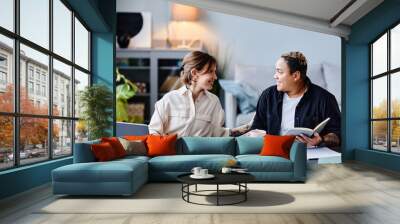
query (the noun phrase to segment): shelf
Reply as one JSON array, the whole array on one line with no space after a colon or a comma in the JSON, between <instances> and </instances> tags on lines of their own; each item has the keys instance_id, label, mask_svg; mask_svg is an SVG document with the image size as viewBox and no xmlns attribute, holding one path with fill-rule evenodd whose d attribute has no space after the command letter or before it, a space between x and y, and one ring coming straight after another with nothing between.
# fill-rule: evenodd
<instances>
[{"instance_id":1,"label":"shelf","mask_svg":"<svg viewBox=\"0 0 400 224\"><path fill-rule=\"evenodd\" d=\"M116 66L120 69L125 70L149 70L150 68L150 66Z\"/></svg>"},{"instance_id":2,"label":"shelf","mask_svg":"<svg viewBox=\"0 0 400 224\"><path fill-rule=\"evenodd\" d=\"M150 95L150 93L137 93L133 96L135 97L137 96L140 97L149 97Z\"/></svg>"},{"instance_id":3,"label":"shelf","mask_svg":"<svg viewBox=\"0 0 400 224\"><path fill-rule=\"evenodd\" d=\"M177 70L181 68L178 66L160 66L159 69L162 70Z\"/></svg>"},{"instance_id":4,"label":"shelf","mask_svg":"<svg viewBox=\"0 0 400 224\"><path fill-rule=\"evenodd\" d=\"M128 100L129 103L143 103L145 106L144 117L145 123L148 123L154 111L154 106L158 100L166 94L166 92L160 92L160 88L167 78L172 75L179 77L180 66L182 63L182 58L191 51L187 49L117 49L116 54L116 66L125 77L135 84L140 83L145 83L146 87L144 93L138 93Z\"/></svg>"}]
</instances>

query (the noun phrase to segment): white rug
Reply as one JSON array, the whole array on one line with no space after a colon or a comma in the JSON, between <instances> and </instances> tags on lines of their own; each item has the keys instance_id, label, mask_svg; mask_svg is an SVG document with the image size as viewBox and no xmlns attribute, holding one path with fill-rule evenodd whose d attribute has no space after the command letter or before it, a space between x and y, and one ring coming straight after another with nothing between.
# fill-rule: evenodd
<instances>
[{"instance_id":1,"label":"white rug","mask_svg":"<svg viewBox=\"0 0 400 224\"><path fill-rule=\"evenodd\" d=\"M248 184L249 189L247 201L236 205L218 206L208 206L191 204L182 200L181 195L181 185L177 183L150 183L142 187L140 191L133 196L129 197L73 197L69 196L59 197L53 201L39 209L36 213L63 213L84 214L91 213L95 214L132 213L360 213L360 209L356 205L345 201L322 187L315 184L296 184L290 183L286 184L278 183L267 184L263 183L257 184ZM190 199L202 203L215 203L215 197L199 197L195 196ZM201 185L198 190L202 190L216 188L212 185ZM239 198L231 198L228 197L222 201L227 202Z\"/></svg>"}]
</instances>

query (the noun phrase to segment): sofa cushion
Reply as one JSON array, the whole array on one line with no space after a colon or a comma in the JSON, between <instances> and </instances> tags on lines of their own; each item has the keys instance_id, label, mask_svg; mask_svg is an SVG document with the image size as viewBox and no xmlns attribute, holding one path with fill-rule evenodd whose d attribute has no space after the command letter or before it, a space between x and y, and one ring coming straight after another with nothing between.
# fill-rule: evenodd
<instances>
[{"instance_id":1,"label":"sofa cushion","mask_svg":"<svg viewBox=\"0 0 400 224\"><path fill-rule=\"evenodd\" d=\"M292 172L293 170L293 163L289 160L282 157L272 156L249 155L239 155L235 157L238 161L241 168L247 168L249 172Z\"/></svg>"},{"instance_id":2,"label":"sofa cushion","mask_svg":"<svg viewBox=\"0 0 400 224\"><path fill-rule=\"evenodd\" d=\"M101 138L102 143L105 142L111 143L110 144L114 150L115 154L117 158L121 158L125 156L126 156L126 152L124 148L117 137L105 137Z\"/></svg>"},{"instance_id":3,"label":"sofa cushion","mask_svg":"<svg viewBox=\"0 0 400 224\"><path fill-rule=\"evenodd\" d=\"M106 142L104 142L97 144L93 144L91 145L91 149L96 159L96 161L100 161L100 162L104 161L108 161L113 160L118 158L118 157L115 152L115 151L110 143Z\"/></svg>"},{"instance_id":4,"label":"sofa cushion","mask_svg":"<svg viewBox=\"0 0 400 224\"><path fill-rule=\"evenodd\" d=\"M254 89L246 83L233 80L224 80L220 79L219 82L224 91L230 93L237 98L239 107L241 112L246 114L255 111L257 104L259 96L259 92Z\"/></svg>"},{"instance_id":5,"label":"sofa cushion","mask_svg":"<svg viewBox=\"0 0 400 224\"><path fill-rule=\"evenodd\" d=\"M268 135L267 133L264 138L264 144L262 149L260 153L260 155L265 156L278 156L283 157L287 159L290 159L290 150L293 143L296 137L296 136L292 135L284 136Z\"/></svg>"},{"instance_id":6,"label":"sofa cushion","mask_svg":"<svg viewBox=\"0 0 400 224\"><path fill-rule=\"evenodd\" d=\"M183 137L178 141L177 146L177 154L193 155L206 154L218 154L235 155L235 139L232 137Z\"/></svg>"},{"instance_id":7,"label":"sofa cushion","mask_svg":"<svg viewBox=\"0 0 400 224\"><path fill-rule=\"evenodd\" d=\"M251 154L258 154L260 153L264 143L264 138L262 137L247 137L243 136L241 137L237 137L236 139L237 143L236 148L236 155Z\"/></svg>"},{"instance_id":8,"label":"sofa cushion","mask_svg":"<svg viewBox=\"0 0 400 224\"><path fill-rule=\"evenodd\" d=\"M202 167L208 169L212 172L218 171L226 164L229 159L236 159L230 155L222 155L210 154L208 155L186 155L164 156L154 157L149 160L149 170L152 172L158 171L169 172L173 171L176 172L191 172L192 167Z\"/></svg>"},{"instance_id":9,"label":"sofa cushion","mask_svg":"<svg viewBox=\"0 0 400 224\"><path fill-rule=\"evenodd\" d=\"M64 182L127 182L132 181L132 176L134 172L141 172L148 169L143 168L148 165L144 161L133 159L129 161L124 160L120 161L118 160L106 162L84 163L80 163L72 164L57 168L52 172L53 176L53 181Z\"/></svg>"},{"instance_id":10,"label":"sofa cushion","mask_svg":"<svg viewBox=\"0 0 400 224\"><path fill-rule=\"evenodd\" d=\"M132 140L134 141L127 140L123 138L118 138L119 140L126 152L126 155L139 155L143 156L147 155L147 150L145 142L140 140Z\"/></svg>"},{"instance_id":11,"label":"sofa cushion","mask_svg":"<svg viewBox=\"0 0 400 224\"><path fill-rule=\"evenodd\" d=\"M175 155L176 153L176 146L177 136L178 135L175 134L171 135L166 135L162 136L158 135L150 135L148 136L146 141L148 150L148 156L152 157L156 156L169 155Z\"/></svg>"}]
</instances>

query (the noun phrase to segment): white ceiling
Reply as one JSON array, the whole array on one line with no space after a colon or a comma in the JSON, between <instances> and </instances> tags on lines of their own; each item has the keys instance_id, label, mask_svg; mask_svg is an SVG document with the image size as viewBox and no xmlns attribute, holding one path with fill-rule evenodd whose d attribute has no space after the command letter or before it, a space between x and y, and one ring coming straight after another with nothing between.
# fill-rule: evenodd
<instances>
[{"instance_id":1,"label":"white ceiling","mask_svg":"<svg viewBox=\"0 0 400 224\"><path fill-rule=\"evenodd\" d=\"M370 11L384 1L382 0L172 0L175 2L186 4L209 10L235 15L256 19L288 26L329 34L347 38L351 31L350 26Z\"/></svg>"}]
</instances>

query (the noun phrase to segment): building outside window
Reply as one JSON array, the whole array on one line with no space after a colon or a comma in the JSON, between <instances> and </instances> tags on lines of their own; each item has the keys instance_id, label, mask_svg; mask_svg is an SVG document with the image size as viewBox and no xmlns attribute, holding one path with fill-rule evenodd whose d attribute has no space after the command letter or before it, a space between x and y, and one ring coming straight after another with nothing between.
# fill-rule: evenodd
<instances>
[{"instance_id":1,"label":"building outside window","mask_svg":"<svg viewBox=\"0 0 400 224\"><path fill-rule=\"evenodd\" d=\"M34 78L34 68L31 66L29 66L28 75L30 80L33 80Z\"/></svg>"},{"instance_id":2,"label":"building outside window","mask_svg":"<svg viewBox=\"0 0 400 224\"><path fill-rule=\"evenodd\" d=\"M7 32L0 28L0 84L11 84L12 88L6 91L0 91L0 98L5 100L0 100L0 120L3 132L0 132L0 170L9 169L29 164L37 163L56 158L72 155L74 142L87 139L85 127L78 124L79 114L74 112L71 107L64 107L79 102L78 92L84 87L91 84L80 80L90 80L90 32L86 26L62 0L36 0L34 1L19 1L18 13L9 12L17 22L15 31L6 28ZM17 89L14 82L13 67L20 64L18 78L20 85ZM51 104L51 96L55 104L62 93L63 105L58 108ZM64 88L79 83L79 88L73 92L71 88ZM13 4L7 9L15 7L13 1L1 2L3 8L4 4ZM53 76L53 89L49 90L50 80ZM37 14L33 8L40 8L43 13ZM58 85L60 79L64 81L63 88ZM21 109L17 112L13 111L14 105ZM33 132L44 133L33 136L29 134ZM19 91L26 94L14 94L15 89ZM12 58L20 58L17 64ZM63 60L57 60L53 55L56 55ZM75 73L79 73L78 77L73 80ZM18 133L13 132L16 124ZM49 110L50 106L54 110L52 114ZM53 49L49 49L52 42ZM15 35L9 35L11 31ZM71 55L75 55L74 61ZM49 24L53 25L49 29Z\"/></svg>"},{"instance_id":3,"label":"building outside window","mask_svg":"<svg viewBox=\"0 0 400 224\"><path fill-rule=\"evenodd\" d=\"M29 81L28 84L28 93L30 94L34 94L34 85L32 81Z\"/></svg>"},{"instance_id":4,"label":"building outside window","mask_svg":"<svg viewBox=\"0 0 400 224\"><path fill-rule=\"evenodd\" d=\"M7 75L4 71L0 71L0 84L5 85L7 84Z\"/></svg>"},{"instance_id":5,"label":"building outside window","mask_svg":"<svg viewBox=\"0 0 400 224\"><path fill-rule=\"evenodd\" d=\"M42 96L46 97L46 86L42 85Z\"/></svg>"},{"instance_id":6,"label":"building outside window","mask_svg":"<svg viewBox=\"0 0 400 224\"><path fill-rule=\"evenodd\" d=\"M0 90L4 91L7 85L7 56L3 54L0 54Z\"/></svg>"},{"instance_id":7,"label":"building outside window","mask_svg":"<svg viewBox=\"0 0 400 224\"><path fill-rule=\"evenodd\" d=\"M371 88L370 92L371 98L371 114L370 119L371 129L371 149L393 153L400 153L400 92L397 87L400 86L400 24L398 24L389 29L370 44L371 65L370 84Z\"/></svg>"}]
</instances>

